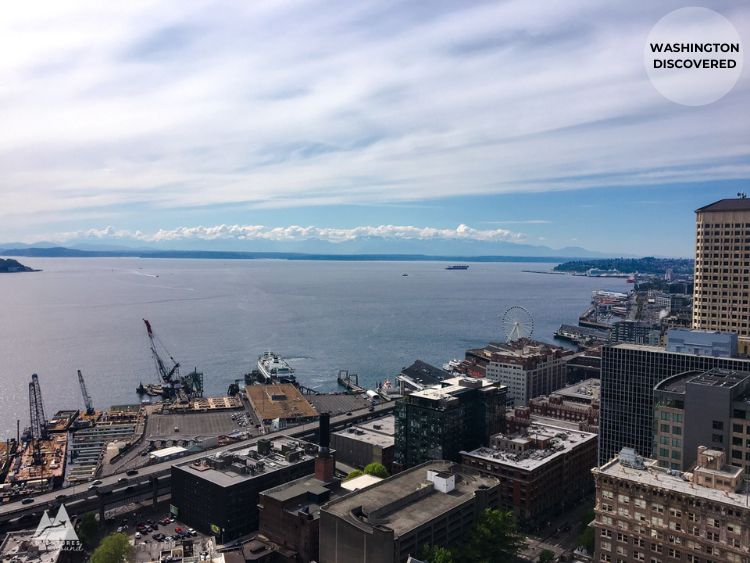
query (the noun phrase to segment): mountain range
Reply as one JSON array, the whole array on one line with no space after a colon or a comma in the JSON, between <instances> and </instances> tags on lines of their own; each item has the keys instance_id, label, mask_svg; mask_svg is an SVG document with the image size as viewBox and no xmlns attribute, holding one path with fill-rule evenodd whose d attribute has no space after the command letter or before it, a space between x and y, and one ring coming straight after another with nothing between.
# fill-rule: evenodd
<instances>
[{"instance_id":1,"label":"mountain range","mask_svg":"<svg viewBox=\"0 0 750 563\"><path fill-rule=\"evenodd\" d=\"M228 253L314 255L336 258L351 258L363 255L394 256L410 256L464 258L490 257L567 258L604 258L630 256L621 254L596 252L580 247L553 248L545 246L508 242L465 240L455 240L389 239L377 237L362 237L354 240L335 243L318 239L295 241L221 239L217 240L190 239L153 242L118 240L116 244L94 239L69 240L63 245L46 241L31 244L16 242L0 243L0 254L19 256L69 256L100 255L104 253L109 256L147 256L156 254L173 253L184 255L199 253L223 254Z\"/></svg>"}]
</instances>

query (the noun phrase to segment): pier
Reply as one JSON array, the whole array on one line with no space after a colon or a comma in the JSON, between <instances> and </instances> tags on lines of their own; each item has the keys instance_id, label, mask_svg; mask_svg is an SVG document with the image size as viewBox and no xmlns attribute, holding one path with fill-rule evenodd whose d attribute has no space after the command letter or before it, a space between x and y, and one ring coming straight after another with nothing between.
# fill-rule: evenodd
<instances>
[{"instance_id":1,"label":"pier","mask_svg":"<svg viewBox=\"0 0 750 563\"><path fill-rule=\"evenodd\" d=\"M351 374L346 370L339 370L338 374L337 379L338 384L347 389L349 392L358 394L367 392L366 390L358 384L358 374Z\"/></svg>"}]
</instances>

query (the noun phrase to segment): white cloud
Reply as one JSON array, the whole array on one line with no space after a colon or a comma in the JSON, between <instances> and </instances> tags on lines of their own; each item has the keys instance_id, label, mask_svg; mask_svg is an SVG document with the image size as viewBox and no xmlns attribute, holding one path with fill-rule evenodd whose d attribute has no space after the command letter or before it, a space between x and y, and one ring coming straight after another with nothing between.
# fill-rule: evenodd
<instances>
[{"instance_id":1,"label":"white cloud","mask_svg":"<svg viewBox=\"0 0 750 563\"><path fill-rule=\"evenodd\" d=\"M28 223L30 216L63 218L72 214L115 213L130 207L186 208L239 203L253 207L420 201L445 196L750 178L746 74L726 99L702 108L681 108L662 98L649 84L642 65L643 44L652 24L680 2L632 2L619 5L592 0L540 4L521 0L486 3L347 2L314 0L272 2L194 2L138 0L96 6L84 1L32 1L7 5L0 20L0 196L0 221L10 227ZM714 3L747 36L750 6L725 0Z\"/></svg>"},{"instance_id":2,"label":"white cloud","mask_svg":"<svg viewBox=\"0 0 750 563\"><path fill-rule=\"evenodd\" d=\"M368 226L359 226L351 228L335 228L308 226L271 227L259 225L228 225L184 227L168 230L162 229L150 234L139 231L120 230L110 226L104 228L64 233L50 238L61 241L84 239L111 240L121 239L136 240L147 242L160 242L182 240L247 240L298 241L314 239L337 243L373 237L385 239L416 240L469 240L491 242L505 241L519 242L525 239L525 234L502 229L480 230L461 224L454 229L442 228L390 225Z\"/></svg>"}]
</instances>

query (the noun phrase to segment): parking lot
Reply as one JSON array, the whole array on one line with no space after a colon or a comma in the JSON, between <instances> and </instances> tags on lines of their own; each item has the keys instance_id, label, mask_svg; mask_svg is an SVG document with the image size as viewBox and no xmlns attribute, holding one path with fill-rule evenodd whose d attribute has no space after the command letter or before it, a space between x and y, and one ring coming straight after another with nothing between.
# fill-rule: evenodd
<instances>
[{"instance_id":1,"label":"parking lot","mask_svg":"<svg viewBox=\"0 0 750 563\"><path fill-rule=\"evenodd\" d=\"M189 527L175 519L164 520L170 516L168 503L161 503L156 508L148 507L139 508L134 512L108 517L107 527L109 532L121 531L130 538L135 548L136 559L137 563L179 561L184 557L193 557L208 556L213 550L215 546L211 538L197 532L189 534Z\"/></svg>"}]
</instances>

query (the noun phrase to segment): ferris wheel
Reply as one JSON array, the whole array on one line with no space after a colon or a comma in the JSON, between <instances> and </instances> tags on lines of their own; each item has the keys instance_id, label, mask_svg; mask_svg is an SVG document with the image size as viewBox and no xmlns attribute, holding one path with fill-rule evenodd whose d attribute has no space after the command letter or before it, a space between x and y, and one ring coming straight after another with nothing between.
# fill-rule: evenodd
<instances>
[{"instance_id":1,"label":"ferris wheel","mask_svg":"<svg viewBox=\"0 0 750 563\"><path fill-rule=\"evenodd\" d=\"M512 342L524 338L529 338L533 333L534 325L532 316L526 308L519 306L514 306L507 309L502 317L502 325L505 337L507 342Z\"/></svg>"}]
</instances>

